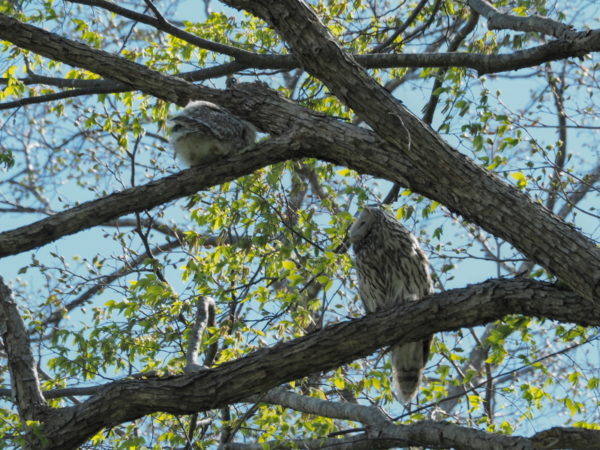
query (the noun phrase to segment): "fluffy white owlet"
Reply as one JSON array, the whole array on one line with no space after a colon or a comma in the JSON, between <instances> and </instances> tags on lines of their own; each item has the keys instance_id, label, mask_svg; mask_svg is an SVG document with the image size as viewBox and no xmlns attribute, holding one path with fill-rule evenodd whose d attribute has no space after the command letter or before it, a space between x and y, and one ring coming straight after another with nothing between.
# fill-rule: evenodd
<instances>
[{"instance_id":1,"label":"fluffy white owlet","mask_svg":"<svg viewBox=\"0 0 600 450\"><path fill-rule=\"evenodd\" d=\"M432 293L433 286L427 257L420 248L415 237L391 215L378 207L365 207L350 229L349 236L354 252L359 284L359 293L367 313L389 309L399 304L420 299ZM390 350L393 373L393 385L397 398L408 403L417 392L424 367L428 358L432 335L426 339L416 342L392 345Z\"/></svg>"},{"instance_id":2,"label":"fluffy white owlet","mask_svg":"<svg viewBox=\"0 0 600 450\"><path fill-rule=\"evenodd\" d=\"M256 130L253 125L239 118L221 106L205 101L195 101L190 103L178 114L169 120L172 124L170 137L170 141L178 157L188 166L192 166L238 152L255 142L256 136Z\"/></svg>"}]
</instances>

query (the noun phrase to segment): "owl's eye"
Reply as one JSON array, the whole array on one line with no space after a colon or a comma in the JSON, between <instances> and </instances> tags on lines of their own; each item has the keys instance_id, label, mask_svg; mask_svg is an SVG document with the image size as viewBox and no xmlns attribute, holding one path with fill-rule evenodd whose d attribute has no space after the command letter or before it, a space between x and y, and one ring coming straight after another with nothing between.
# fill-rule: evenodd
<instances>
[{"instance_id":1,"label":"owl's eye","mask_svg":"<svg viewBox=\"0 0 600 450\"><path fill-rule=\"evenodd\" d=\"M171 130L174 131L178 131L182 129L184 127L180 124L175 124L172 128Z\"/></svg>"}]
</instances>

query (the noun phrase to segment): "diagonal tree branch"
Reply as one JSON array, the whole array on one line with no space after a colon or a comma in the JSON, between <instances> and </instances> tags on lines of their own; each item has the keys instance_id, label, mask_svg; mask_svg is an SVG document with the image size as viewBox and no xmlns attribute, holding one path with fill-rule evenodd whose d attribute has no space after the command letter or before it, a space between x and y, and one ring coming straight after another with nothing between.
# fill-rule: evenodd
<instances>
[{"instance_id":1,"label":"diagonal tree branch","mask_svg":"<svg viewBox=\"0 0 600 450\"><path fill-rule=\"evenodd\" d=\"M346 438L324 438L312 440L305 440L266 442L259 444L230 443L224 446L223 450L262 450L266 447L270 449L285 449L296 448L322 450L365 450L415 446L431 448L462 448L474 450L530 450L544 448L594 449L600 437L600 431L577 428L557 427L537 433L533 437L508 436L496 434L444 422L421 421L410 425L397 425L390 423L369 429L369 432Z\"/></svg>"},{"instance_id":2,"label":"diagonal tree branch","mask_svg":"<svg viewBox=\"0 0 600 450\"><path fill-rule=\"evenodd\" d=\"M31 249L65 236L97 225L101 225L125 214L143 211L177 198L192 194L202 189L231 180L254 171L269 163L281 161L292 156L290 150L290 136L285 136L277 139L273 139L258 145L256 151L208 165L189 169L182 172L142 186L132 188L92 201L12 231L0 233L0 256L17 253ZM206 168L211 168L211 173L206 173Z\"/></svg>"},{"instance_id":3,"label":"diagonal tree branch","mask_svg":"<svg viewBox=\"0 0 600 450\"><path fill-rule=\"evenodd\" d=\"M24 78L20 80L26 84L33 84L37 83L63 87L78 87L76 88L50 94L26 97L12 101L0 103L0 110L5 110L12 109L32 104L36 104L82 96L87 96L97 94L111 94L136 90L132 86L110 80L78 80L64 79L53 77L45 77L36 75ZM179 77L187 81L198 81L232 74L247 67L234 62L179 74Z\"/></svg>"},{"instance_id":4,"label":"diagonal tree branch","mask_svg":"<svg viewBox=\"0 0 600 450\"><path fill-rule=\"evenodd\" d=\"M148 258L148 254L144 253L121 267L110 274L98 278L93 286L85 291L76 298L63 305L57 310L52 313L45 319L40 324L44 329L50 326L56 327L63 318L71 311L80 306L84 305L97 294L101 293L103 290L116 280L130 274ZM166 252L181 246L182 242L178 240L173 240L154 247L152 251L154 255Z\"/></svg>"},{"instance_id":5,"label":"diagonal tree branch","mask_svg":"<svg viewBox=\"0 0 600 450\"><path fill-rule=\"evenodd\" d=\"M386 345L417 340L432 333L479 325L502 317L507 314L523 314L576 323L587 326L600 325L600 310L595 304L583 302L577 295L549 284L528 280L491 280L484 283L435 295L429 298L391 310L331 326L297 339L257 351L243 358L226 363L216 368L183 375L118 381L101 387L95 395L80 405L66 409L56 409L45 423L45 432L53 438L49 449L73 448L101 429L159 411L175 414L187 414L220 407L258 395L284 383L320 371L329 370L358 358L363 357Z\"/></svg>"},{"instance_id":6,"label":"diagonal tree branch","mask_svg":"<svg viewBox=\"0 0 600 450\"><path fill-rule=\"evenodd\" d=\"M270 59L269 55L263 55L220 43L201 38L196 35L185 31L163 20L141 13L127 9L115 3L103 0L66 0L70 3L99 7L124 17L152 26L158 30L163 31L201 48L233 57L239 62L244 63L256 63L259 61L266 61Z\"/></svg>"},{"instance_id":7,"label":"diagonal tree branch","mask_svg":"<svg viewBox=\"0 0 600 450\"><path fill-rule=\"evenodd\" d=\"M264 394L255 396L244 401L260 402L279 405L309 414L313 414L332 418L359 422L374 427L380 426L384 424L391 423L391 421L378 406L367 406L358 404L334 402L298 394L281 388L275 388Z\"/></svg>"},{"instance_id":8,"label":"diagonal tree branch","mask_svg":"<svg viewBox=\"0 0 600 450\"><path fill-rule=\"evenodd\" d=\"M85 68L106 78L121 82L129 86L134 86L146 92L152 92L155 96L164 100L182 105L186 105L189 99L188 89L193 88L192 84L180 78L163 75L146 67L123 58L116 58L108 52L92 48L84 44L65 39L55 34L21 22L4 14L0 14L0 37L7 39L22 48L30 49L43 56L61 61L74 66L78 66L78 62L86 61Z\"/></svg>"},{"instance_id":9,"label":"diagonal tree branch","mask_svg":"<svg viewBox=\"0 0 600 450\"><path fill-rule=\"evenodd\" d=\"M367 68L424 67L463 67L475 69L479 74L494 73L536 66L543 63L573 57L580 57L594 51L600 51L600 30L590 30L532 48L508 54L489 55L485 54L458 53L380 54L354 55L358 63ZM25 24L7 16L0 14L0 23L5 29L0 28L0 36L24 48L30 49L50 58L54 58L78 67L82 67L99 74L107 74L106 70L102 70L102 64L96 64L94 59L107 62L117 60L127 68L136 67L141 68L145 67L128 60L111 55ZM250 52L203 39L174 27L177 32L173 34L199 47L235 57L235 61L212 68L203 69L178 76L190 81L227 75L246 68L291 70L302 66L292 55L268 55ZM131 84L131 78L126 76L117 77L108 65L111 76L105 75L108 79L117 79L123 83L111 83L107 80L68 80L56 85L68 87L74 84L83 89L73 92L69 91L53 94L44 101L94 93L121 92L138 88L162 98L156 91L149 91L137 83ZM161 29L157 19L132 12L131 17ZM17 102L12 102L0 105L0 109L9 109L23 104L40 103L32 99L22 99ZM112 3L97 0L83 0L76 3L105 4L119 12L122 8ZM37 75L24 78L23 82L30 85L36 78L43 84L46 77ZM50 42L53 48L45 48L46 37L54 37ZM81 54L80 50L86 48L90 50ZM180 105L184 106L187 101L181 100ZM35 37L30 43L29 35ZM84 83L94 86L79 86ZM135 69L131 74L138 74ZM111 58L105 59L108 54Z\"/></svg>"},{"instance_id":10,"label":"diagonal tree branch","mask_svg":"<svg viewBox=\"0 0 600 450\"><path fill-rule=\"evenodd\" d=\"M574 289L590 300L600 301L600 249L578 232L575 240L565 238L573 229L538 203L534 202L526 195L479 166L444 142L434 131L412 114L397 100L373 79L352 57L344 51L306 3L295 0L223 0L228 4L239 9L246 9L271 24L291 47L294 53L304 64L307 71L325 83L334 94L367 122L381 138L393 144L415 168L413 184L417 184L419 179L427 180L435 192L434 198L447 206L460 204L460 214L475 221L494 234L510 242L533 259L563 279ZM507 204L527 212L527 220L516 217L502 207ZM545 254L549 242L554 244L555 256L549 260ZM428 177L433 172L437 173L435 180ZM453 193L448 194L451 185Z\"/></svg>"},{"instance_id":11,"label":"diagonal tree branch","mask_svg":"<svg viewBox=\"0 0 600 450\"><path fill-rule=\"evenodd\" d=\"M600 180L600 165L597 165L592 171L584 176L572 189L570 195L568 195L565 202L556 215L563 218L566 217L575 206L582 200L583 200L590 191L596 189L595 186Z\"/></svg>"}]
</instances>

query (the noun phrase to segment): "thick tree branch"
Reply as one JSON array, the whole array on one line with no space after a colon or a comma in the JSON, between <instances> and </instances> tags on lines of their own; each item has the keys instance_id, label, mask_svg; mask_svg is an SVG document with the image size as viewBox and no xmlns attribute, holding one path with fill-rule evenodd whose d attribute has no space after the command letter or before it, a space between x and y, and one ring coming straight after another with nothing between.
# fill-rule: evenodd
<instances>
[{"instance_id":1,"label":"thick tree branch","mask_svg":"<svg viewBox=\"0 0 600 450\"><path fill-rule=\"evenodd\" d=\"M483 74L529 67L554 60L566 58L600 50L598 38L577 42L582 36L566 25L539 16L519 17L502 14L486 2L479 0L470 0L470 6L488 19L489 29L506 28L524 31L538 31L552 35L565 41L560 45L544 45L512 54L494 55L470 54L466 53L458 54L447 53L443 54L386 54L356 55L357 61L366 68L415 67L470 67ZM250 52L234 47L203 39L153 17L123 8L113 3L101 0L69 0L70 2L100 7L120 15L154 27L159 30L166 32L201 48L234 57L236 62L250 67L266 69L289 69L301 67L292 55L268 55ZM402 27L389 40L394 39L403 31ZM389 42L380 45L385 47ZM588 48L589 42L593 45Z\"/></svg>"},{"instance_id":2,"label":"thick tree branch","mask_svg":"<svg viewBox=\"0 0 600 450\"><path fill-rule=\"evenodd\" d=\"M12 231L0 233L0 256L12 254L32 249L59 238L97 225L101 225L125 214L143 211L177 198L192 194L202 189L234 179L258 169L269 163L281 161L292 156L290 136L286 136L259 144L257 150L208 165L189 169L161 180L125 190L94 201L84 203L74 208ZM205 168L211 168L210 173L206 173Z\"/></svg>"},{"instance_id":3,"label":"thick tree branch","mask_svg":"<svg viewBox=\"0 0 600 450\"><path fill-rule=\"evenodd\" d=\"M216 368L185 375L118 381L103 387L90 399L76 407L54 410L44 429L47 435L55 437L50 448L62 449L74 447L104 427L108 427L158 411L182 414L217 408L263 393L281 384L313 373L332 369L358 358L363 357L386 345L417 340L432 333L479 325L502 317L507 314L523 314L576 323L587 326L600 325L600 310L595 304L583 302L579 296L549 284L527 280L492 280L481 284L442 293L409 305L335 325L297 339L260 350L240 359L226 363Z\"/></svg>"},{"instance_id":4,"label":"thick tree branch","mask_svg":"<svg viewBox=\"0 0 600 450\"><path fill-rule=\"evenodd\" d=\"M426 179L436 193L432 196L447 206L453 203L460 205L460 213L470 220L475 221L494 234L510 242L533 259L557 275L588 299L600 302L600 248L578 232L576 239L566 238L574 229L523 193L510 186L445 143L434 131L412 114L397 100L373 79L367 73L355 60L342 49L306 3L295 0L223 0L229 5L247 10L264 19L276 29L291 47L294 53L304 64L307 71L324 82L335 95L358 114L385 140L396 146L415 169L413 186ZM512 215L502 207L507 204L527 211L527 221ZM545 254L548 241L552 242L556 253L550 260ZM437 173L435 179L428 177L433 172ZM448 194L451 185L452 193Z\"/></svg>"},{"instance_id":5,"label":"thick tree branch","mask_svg":"<svg viewBox=\"0 0 600 450\"><path fill-rule=\"evenodd\" d=\"M600 431L577 428L557 427L537 433L530 438L494 434L449 423L425 421L407 425L395 425L391 423L371 429L367 432L343 439L329 438L306 440L267 442L260 444L250 444L232 443L222 447L226 450L261 450L265 447L278 450L296 448L322 450L365 450L415 446L433 448L457 448L489 450L502 450L509 449L520 450L560 448L581 449L595 449L600 435Z\"/></svg>"},{"instance_id":6,"label":"thick tree branch","mask_svg":"<svg viewBox=\"0 0 600 450\"><path fill-rule=\"evenodd\" d=\"M34 358L30 346L28 334L10 290L0 276L0 333L7 356L11 377L12 387L20 415L23 421L30 420L42 420L48 406L41 391Z\"/></svg>"},{"instance_id":7,"label":"thick tree branch","mask_svg":"<svg viewBox=\"0 0 600 450\"><path fill-rule=\"evenodd\" d=\"M255 396L244 401L259 402L284 406L293 410L316 415L332 418L359 422L373 427L377 427L391 422L390 418L386 416L380 408L375 406L368 406L351 403L334 402L298 394L286 390L282 388L275 388L264 394Z\"/></svg>"},{"instance_id":8,"label":"thick tree branch","mask_svg":"<svg viewBox=\"0 0 600 450\"><path fill-rule=\"evenodd\" d=\"M579 33L572 39L563 39L555 40L545 44L511 53L488 55L460 52L452 53L386 54L356 55L356 61L366 68L423 67L438 67L442 68L457 67L462 67L474 69L481 75L489 73L496 73L538 66L543 63L575 57L582 57L588 53L600 51L600 30L593 30Z\"/></svg>"},{"instance_id":9,"label":"thick tree branch","mask_svg":"<svg viewBox=\"0 0 600 450\"><path fill-rule=\"evenodd\" d=\"M598 442L600 442L600 432L596 430L578 428L560 427L556 427L537 433L531 438L535 443L537 448L559 448L582 449L592 449L598 446Z\"/></svg>"}]
</instances>

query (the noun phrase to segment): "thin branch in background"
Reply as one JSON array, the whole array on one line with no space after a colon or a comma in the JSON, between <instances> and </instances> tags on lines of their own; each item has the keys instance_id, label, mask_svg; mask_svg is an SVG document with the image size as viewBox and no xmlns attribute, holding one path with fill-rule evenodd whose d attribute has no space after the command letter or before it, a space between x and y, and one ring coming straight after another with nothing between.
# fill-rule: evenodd
<instances>
[{"instance_id":1,"label":"thin branch in background","mask_svg":"<svg viewBox=\"0 0 600 450\"><path fill-rule=\"evenodd\" d=\"M558 132L559 143L554 162L554 171L550 181L549 194L546 203L546 207L553 212L557 199L558 193L561 187L561 180L567 158L567 115L565 109L564 99L565 79L565 66L559 78L549 66L546 72L548 84L553 97L558 118Z\"/></svg>"},{"instance_id":2,"label":"thin branch in background","mask_svg":"<svg viewBox=\"0 0 600 450\"><path fill-rule=\"evenodd\" d=\"M122 83L109 80L63 80L59 78L41 77L47 80L40 80L41 83L61 87L69 87L68 85L81 83L93 85L93 86L68 90L55 93L28 97L13 101L0 103L0 110L5 110L17 108L28 105L44 103L82 96L86 96L100 94L113 94L133 91L136 89ZM179 74L178 76L187 81L200 81L234 74L249 67L235 62L228 62L220 65Z\"/></svg>"},{"instance_id":3,"label":"thin branch in background","mask_svg":"<svg viewBox=\"0 0 600 450\"><path fill-rule=\"evenodd\" d=\"M58 310L54 312L40 324L40 328L44 329L52 325L57 326L60 321L65 317L67 313L78 307L86 304L92 297L101 292L112 283L119 278L126 276L134 272L147 258L147 254L142 254L135 259L126 263L120 268L111 273L98 279L93 286L75 299L64 305ZM152 254L156 255L160 253L165 253L182 245L182 241L171 241L164 244L158 245L152 249Z\"/></svg>"},{"instance_id":4,"label":"thin branch in background","mask_svg":"<svg viewBox=\"0 0 600 450\"><path fill-rule=\"evenodd\" d=\"M143 0L146 4L152 11L160 23L164 25L169 25L169 22L166 20L158 9L154 4L152 0Z\"/></svg>"},{"instance_id":5,"label":"thin branch in background","mask_svg":"<svg viewBox=\"0 0 600 450\"><path fill-rule=\"evenodd\" d=\"M494 422L494 401L495 397L494 386L494 380L492 372L491 364L486 361L485 366L486 380L486 384L484 402L484 410L490 424Z\"/></svg>"},{"instance_id":6,"label":"thin branch in background","mask_svg":"<svg viewBox=\"0 0 600 450\"><path fill-rule=\"evenodd\" d=\"M441 6L442 2L441 0L435 0L434 7L433 5L432 11L427 21L423 24L415 29L410 33L405 36L400 44L405 44L418 37L427 29L430 27L435 19L436 15L439 10ZM398 47L399 43L394 46Z\"/></svg>"},{"instance_id":7,"label":"thin branch in background","mask_svg":"<svg viewBox=\"0 0 600 450\"><path fill-rule=\"evenodd\" d=\"M565 203L556 215L564 219L580 201L583 200L590 191L595 189L595 185L600 181L600 164L598 164L591 172L579 180L579 182L573 189L571 194L567 196Z\"/></svg>"},{"instance_id":8,"label":"thin branch in background","mask_svg":"<svg viewBox=\"0 0 600 450\"><path fill-rule=\"evenodd\" d=\"M127 45L127 43L133 34L133 32L138 23L137 21L134 21L131 25L128 32L124 38L123 39L121 46L117 52L118 54L122 53L125 49ZM146 12L148 8L144 9L144 13Z\"/></svg>"},{"instance_id":9,"label":"thin branch in background","mask_svg":"<svg viewBox=\"0 0 600 450\"><path fill-rule=\"evenodd\" d=\"M219 43L205 39L199 37L174 26L164 19L155 18L123 7L117 4L103 0L67 0L68 2L98 7L138 22L153 26L158 30L168 33L200 48L230 56L235 58L242 62L248 62L253 59L257 54L228 45ZM157 9L154 13L160 15Z\"/></svg>"},{"instance_id":10,"label":"thin branch in background","mask_svg":"<svg viewBox=\"0 0 600 450\"><path fill-rule=\"evenodd\" d=\"M395 40L399 36L414 22L421 11L425 6L429 0L421 0L417 6L412 10L410 15L389 37L379 44L372 49L369 53L379 53L385 51Z\"/></svg>"},{"instance_id":11,"label":"thin branch in background","mask_svg":"<svg viewBox=\"0 0 600 450\"><path fill-rule=\"evenodd\" d=\"M76 97L97 94L107 94L125 92L133 90L129 87L115 88L98 88L76 89L55 93L23 98L18 100L0 103L0 110L5 110L17 108L28 105L44 103Z\"/></svg>"},{"instance_id":12,"label":"thin branch in background","mask_svg":"<svg viewBox=\"0 0 600 450\"><path fill-rule=\"evenodd\" d=\"M439 95L437 91L442 85L444 77L448 70L449 69L440 69L438 74L435 79L430 96L430 99L424 109L423 121L427 124L431 125L435 111L437 107L439 99ZM467 36L474 30L480 16L475 12L473 12L464 27L458 32L449 45L448 52L455 52ZM394 203L397 199L402 186L398 183L394 183L392 187L383 200L381 204L388 205ZM439 7L439 3L435 6Z\"/></svg>"},{"instance_id":13,"label":"thin branch in background","mask_svg":"<svg viewBox=\"0 0 600 450\"><path fill-rule=\"evenodd\" d=\"M424 109L423 121L429 125L432 123L434 114L438 104L440 95L437 91L441 88L446 74L450 68L443 68L438 71L432 88L429 101ZM456 52L464 40L475 28L479 19L479 15L473 11L466 24L454 37L450 43L448 48L448 52Z\"/></svg>"}]
</instances>

